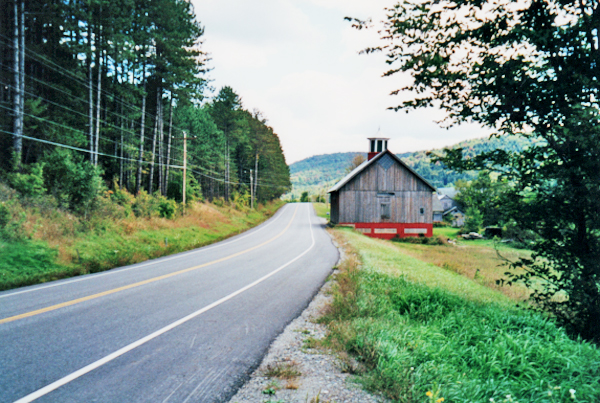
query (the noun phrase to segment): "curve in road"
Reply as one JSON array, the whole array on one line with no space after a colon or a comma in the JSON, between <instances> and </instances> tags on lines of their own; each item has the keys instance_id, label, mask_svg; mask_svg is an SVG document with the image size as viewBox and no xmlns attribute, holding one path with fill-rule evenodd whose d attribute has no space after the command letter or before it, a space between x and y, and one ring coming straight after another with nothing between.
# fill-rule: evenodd
<instances>
[{"instance_id":1,"label":"curve in road","mask_svg":"<svg viewBox=\"0 0 600 403\"><path fill-rule=\"evenodd\" d=\"M174 256L95 275L0 294L0 393L0 401L30 402L35 400L64 402L73 401L148 401L177 402L196 401L217 402L227 400L257 365L272 340L308 303L325 279L337 259L337 251L308 203L284 206L273 218L251 231L218 244Z\"/></svg>"}]
</instances>

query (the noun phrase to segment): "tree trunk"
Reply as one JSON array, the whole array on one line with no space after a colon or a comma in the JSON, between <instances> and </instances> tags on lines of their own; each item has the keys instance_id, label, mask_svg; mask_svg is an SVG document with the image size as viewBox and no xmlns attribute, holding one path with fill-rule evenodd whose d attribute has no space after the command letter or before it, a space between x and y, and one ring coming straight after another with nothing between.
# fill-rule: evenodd
<instances>
[{"instance_id":1,"label":"tree trunk","mask_svg":"<svg viewBox=\"0 0 600 403\"><path fill-rule=\"evenodd\" d=\"M94 159L93 163L96 167L98 164L99 141L100 127L100 122L101 118L100 114L101 110L101 102L102 70L102 52L103 51L99 50L96 57L97 61L97 86L96 93L97 91L96 106L96 122L94 143ZM98 44L102 43L101 42L101 35L98 39ZM100 36L102 31L102 27L100 27Z\"/></svg>"},{"instance_id":2,"label":"tree trunk","mask_svg":"<svg viewBox=\"0 0 600 403\"><path fill-rule=\"evenodd\" d=\"M144 144L145 116L146 110L146 96L147 98L146 89L146 81L145 77L146 69L146 61L144 58L142 78L143 82L143 89L142 110L140 134L140 139L139 152L137 172L136 187L136 193L139 193L141 189L142 171L142 167ZM144 52L145 54L145 47Z\"/></svg>"},{"instance_id":3,"label":"tree trunk","mask_svg":"<svg viewBox=\"0 0 600 403\"><path fill-rule=\"evenodd\" d=\"M20 70L20 40L19 13L18 0L14 0L14 36L13 40L14 54L14 82L13 111L14 115L13 126L13 132L14 138L13 142L14 154L14 168L19 171L21 170L22 138L22 123L21 100L21 88L20 81L21 77Z\"/></svg>"},{"instance_id":4,"label":"tree trunk","mask_svg":"<svg viewBox=\"0 0 600 403\"><path fill-rule=\"evenodd\" d=\"M92 59L93 55L91 37L92 37L91 20L91 13L88 19L88 35L87 39L88 43L88 56L87 60L88 68L88 116L89 138L90 161L93 165L94 162L94 132L93 109L93 82Z\"/></svg>"},{"instance_id":5,"label":"tree trunk","mask_svg":"<svg viewBox=\"0 0 600 403\"><path fill-rule=\"evenodd\" d=\"M169 176L169 168L171 163L170 160L171 147L172 133L173 107L172 92L170 98L169 124L168 137L167 144L166 167L164 186L164 194L166 195L168 190Z\"/></svg>"},{"instance_id":6,"label":"tree trunk","mask_svg":"<svg viewBox=\"0 0 600 403\"><path fill-rule=\"evenodd\" d=\"M153 133L152 149L150 167L150 172L148 184L148 193L151 194L153 190L153 180L155 160L158 125L159 107L159 91L157 88L157 92L156 101L157 99L155 119Z\"/></svg>"},{"instance_id":7,"label":"tree trunk","mask_svg":"<svg viewBox=\"0 0 600 403\"><path fill-rule=\"evenodd\" d=\"M24 113L25 91L25 2L22 0L21 2L20 21L20 46L19 71L20 77L19 81L20 87L20 129L21 143L19 147L19 158L22 153L22 137L24 133ZM21 164L21 160L19 160L19 168Z\"/></svg>"},{"instance_id":8,"label":"tree trunk","mask_svg":"<svg viewBox=\"0 0 600 403\"><path fill-rule=\"evenodd\" d=\"M255 161L254 180L254 198L257 199L257 195L258 177L258 168L259 156L258 151L256 151L255 156Z\"/></svg>"},{"instance_id":9,"label":"tree trunk","mask_svg":"<svg viewBox=\"0 0 600 403\"><path fill-rule=\"evenodd\" d=\"M123 101L121 98L120 131L120 149L119 172L119 186L123 188L123 180L124 158L124 118Z\"/></svg>"},{"instance_id":10,"label":"tree trunk","mask_svg":"<svg viewBox=\"0 0 600 403\"><path fill-rule=\"evenodd\" d=\"M163 147L164 135L163 107L162 102L162 89L160 86L159 91L159 111L160 109L159 118L159 179L159 185L158 189L162 195L165 195L164 188L164 151Z\"/></svg>"},{"instance_id":11,"label":"tree trunk","mask_svg":"<svg viewBox=\"0 0 600 403\"><path fill-rule=\"evenodd\" d=\"M229 201L229 140L227 137L225 140L225 179L223 182L223 190L225 201Z\"/></svg>"}]
</instances>

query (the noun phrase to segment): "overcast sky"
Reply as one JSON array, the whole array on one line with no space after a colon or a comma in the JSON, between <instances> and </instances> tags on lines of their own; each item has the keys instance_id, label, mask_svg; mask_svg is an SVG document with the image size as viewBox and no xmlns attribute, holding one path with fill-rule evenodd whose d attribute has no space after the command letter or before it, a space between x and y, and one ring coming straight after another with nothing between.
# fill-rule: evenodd
<instances>
[{"instance_id":1,"label":"overcast sky","mask_svg":"<svg viewBox=\"0 0 600 403\"><path fill-rule=\"evenodd\" d=\"M208 75L217 90L226 85L231 86L242 98L244 108L251 111L256 108L261 111L280 138L288 164L319 154L353 151L367 151L368 143L366 138L376 136L379 128L381 137L390 137L389 149L397 153L430 149L451 145L466 139L486 136L487 132L476 126L462 126L448 130L440 128L434 121L444 116L438 111L394 112L385 108L399 104L399 99L389 95L390 91L401 87L407 76L381 77L387 66L382 55L359 55L358 51L367 46L375 46L379 43L376 31L356 31L342 18L346 16L381 21L384 16L384 7L394 5L392 0L192 0L198 20L205 28L203 49L211 54L210 66L214 68Z\"/></svg>"}]
</instances>

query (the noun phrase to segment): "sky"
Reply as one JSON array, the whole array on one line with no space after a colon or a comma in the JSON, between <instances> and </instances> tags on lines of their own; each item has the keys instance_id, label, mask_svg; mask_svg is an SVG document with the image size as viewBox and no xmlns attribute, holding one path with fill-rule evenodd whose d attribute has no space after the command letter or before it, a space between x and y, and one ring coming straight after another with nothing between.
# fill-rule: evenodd
<instances>
[{"instance_id":1,"label":"sky","mask_svg":"<svg viewBox=\"0 0 600 403\"><path fill-rule=\"evenodd\" d=\"M259 109L279 136L288 164L316 155L352 151L368 151L368 137L390 137L389 149L396 153L433 149L451 145L467 139L485 137L489 132L475 125L463 125L450 129L442 128L435 121L443 118L443 112L434 109L405 112L394 112L386 108L400 104L401 98L388 94L410 82L410 76L397 74L390 77L381 77L388 67L382 54L358 55L360 49L381 44L376 29L357 31L343 17L348 16L363 19L371 18L376 23L385 17L384 7L394 5L394 0L192 0L198 21L205 28L202 49L212 57L209 66L214 69L207 75L216 90L229 85L242 99L243 107L250 111Z\"/></svg>"}]
</instances>

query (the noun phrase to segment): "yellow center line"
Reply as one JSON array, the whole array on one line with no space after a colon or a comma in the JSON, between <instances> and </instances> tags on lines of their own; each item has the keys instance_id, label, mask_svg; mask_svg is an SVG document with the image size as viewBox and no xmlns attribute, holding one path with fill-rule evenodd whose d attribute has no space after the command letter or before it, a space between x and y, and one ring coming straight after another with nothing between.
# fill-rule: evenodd
<instances>
[{"instance_id":1,"label":"yellow center line","mask_svg":"<svg viewBox=\"0 0 600 403\"><path fill-rule=\"evenodd\" d=\"M292 223L299 207L297 205L293 215L287 226L278 234L274 237L260 244L240 252L206 263L164 275L152 278L142 281L102 292L54 305L44 308L5 318L0 320L0 324L6 323L33 316L70 306L112 294L144 285L189 272L234 258L266 245L278 238L288 230Z\"/></svg>"}]
</instances>

